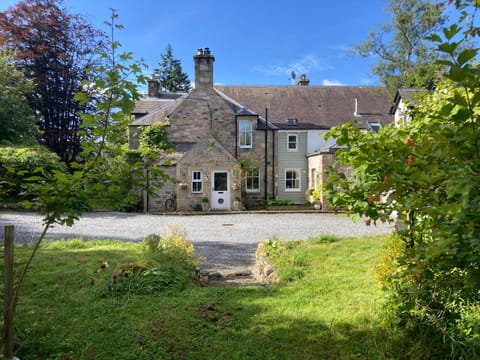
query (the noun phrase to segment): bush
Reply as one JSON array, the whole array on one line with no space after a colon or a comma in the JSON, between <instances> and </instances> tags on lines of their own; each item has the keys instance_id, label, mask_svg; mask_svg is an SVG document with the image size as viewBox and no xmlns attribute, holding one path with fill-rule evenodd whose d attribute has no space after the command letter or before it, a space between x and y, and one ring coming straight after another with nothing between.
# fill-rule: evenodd
<instances>
[{"instance_id":1,"label":"bush","mask_svg":"<svg viewBox=\"0 0 480 360\"><path fill-rule=\"evenodd\" d=\"M142 242L145 254L147 258L159 264L168 263L172 263L183 268L188 271L194 271L198 265L198 261L193 254L194 249L193 244L186 240L186 232L175 226L169 228L163 237L155 234L148 235Z\"/></svg>"},{"instance_id":2,"label":"bush","mask_svg":"<svg viewBox=\"0 0 480 360\"><path fill-rule=\"evenodd\" d=\"M121 265L116 269L120 272L114 272L111 277L107 277L107 283L106 288L100 291L100 296L113 295L119 296L127 294L148 295L164 291L180 291L186 288L191 281L191 275L183 267L170 263L148 268L144 265L135 262Z\"/></svg>"},{"instance_id":3,"label":"bush","mask_svg":"<svg viewBox=\"0 0 480 360\"><path fill-rule=\"evenodd\" d=\"M295 280L303 277L305 269L308 265L308 259L306 250L303 241L279 241L276 237L272 237L264 242L264 250L274 266L277 278L282 282L294 281Z\"/></svg>"},{"instance_id":4,"label":"bush","mask_svg":"<svg viewBox=\"0 0 480 360\"><path fill-rule=\"evenodd\" d=\"M389 280L397 270L399 266L398 259L404 254L405 250L405 244L399 236L398 234L393 234L386 243L382 253L380 257L380 263L375 269L375 273L382 286Z\"/></svg>"},{"instance_id":5,"label":"bush","mask_svg":"<svg viewBox=\"0 0 480 360\"><path fill-rule=\"evenodd\" d=\"M295 203L291 200L269 200L265 201L265 203L266 206L286 206L295 205Z\"/></svg>"},{"instance_id":6,"label":"bush","mask_svg":"<svg viewBox=\"0 0 480 360\"><path fill-rule=\"evenodd\" d=\"M196 279L196 269L198 262L193 254L194 246L186 240L186 233L175 226L168 229L164 237L154 234L147 235L141 244L143 249L142 256L139 260L117 265L111 274L106 274L104 279L106 284L99 292L99 296L132 294L145 295L163 291L180 291L184 289Z\"/></svg>"},{"instance_id":7,"label":"bush","mask_svg":"<svg viewBox=\"0 0 480 360\"><path fill-rule=\"evenodd\" d=\"M137 154L133 152L129 152L125 155L117 155L110 148L109 151L104 151L104 155L100 162L98 161L95 168L90 171L94 184L93 189L97 188L94 192L103 194L100 196L91 196L91 208L110 209L118 211L135 211L141 208L142 198L142 193L141 188L144 184L143 175L143 164L140 165Z\"/></svg>"},{"instance_id":8,"label":"bush","mask_svg":"<svg viewBox=\"0 0 480 360\"><path fill-rule=\"evenodd\" d=\"M41 171L48 173L55 171L66 173L67 167L56 154L41 146L38 145L34 146L0 146L0 200L9 200L15 202L20 202L29 198L25 193L26 189L27 179L33 177Z\"/></svg>"},{"instance_id":9,"label":"bush","mask_svg":"<svg viewBox=\"0 0 480 360\"><path fill-rule=\"evenodd\" d=\"M388 300L385 304L386 315L394 325L399 325L404 329L406 338L414 338L417 345L421 344L421 349L414 357L423 357L440 358L448 354L453 358L477 358L480 351L480 295L478 289L471 289L469 285L471 277L478 275L459 267L443 267L438 263L429 263L417 256L419 249L410 249L400 235L396 234L387 243L376 273L386 292Z\"/></svg>"}]
</instances>

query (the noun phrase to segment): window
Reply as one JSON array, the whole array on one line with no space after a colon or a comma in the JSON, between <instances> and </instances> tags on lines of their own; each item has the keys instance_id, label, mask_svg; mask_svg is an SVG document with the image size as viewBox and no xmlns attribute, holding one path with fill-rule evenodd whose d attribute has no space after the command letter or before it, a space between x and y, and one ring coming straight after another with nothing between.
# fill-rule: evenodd
<instances>
[{"instance_id":1,"label":"window","mask_svg":"<svg viewBox=\"0 0 480 360\"><path fill-rule=\"evenodd\" d=\"M288 120L287 118L287 126L296 126L297 124L297 119L293 118L289 118Z\"/></svg>"},{"instance_id":2,"label":"window","mask_svg":"<svg viewBox=\"0 0 480 360\"><path fill-rule=\"evenodd\" d=\"M295 134L288 134L287 137L287 150L290 151L297 151L297 135Z\"/></svg>"},{"instance_id":3,"label":"window","mask_svg":"<svg viewBox=\"0 0 480 360\"><path fill-rule=\"evenodd\" d=\"M259 169L257 168L250 168L246 170L246 191L249 192L259 192L260 190L260 180Z\"/></svg>"},{"instance_id":4,"label":"window","mask_svg":"<svg viewBox=\"0 0 480 360\"><path fill-rule=\"evenodd\" d=\"M252 139L253 135L252 122L248 120L240 120L239 123L239 146L242 148L251 148L252 146Z\"/></svg>"},{"instance_id":5,"label":"window","mask_svg":"<svg viewBox=\"0 0 480 360\"><path fill-rule=\"evenodd\" d=\"M285 176L285 190L288 191L299 191L300 189L300 171L295 169L286 169Z\"/></svg>"},{"instance_id":6,"label":"window","mask_svg":"<svg viewBox=\"0 0 480 360\"><path fill-rule=\"evenodd\" d=\"M381 127L382 127L380 123L378 122L368 122L368 124L369 128L375 132L378 132Z\"/></svg>"},{"instance_id":7,"label":"window","mask_svg":"<svg viewBox=\"0 0 480 360\"><path fill-rule=\"evenodd\" d=\"M192 187L191 189L192 193L202 193L203 189L202 188L202 172L200 171L193 171L192 174L192 181L191 185Z\"/></svg>"}]
</instances>

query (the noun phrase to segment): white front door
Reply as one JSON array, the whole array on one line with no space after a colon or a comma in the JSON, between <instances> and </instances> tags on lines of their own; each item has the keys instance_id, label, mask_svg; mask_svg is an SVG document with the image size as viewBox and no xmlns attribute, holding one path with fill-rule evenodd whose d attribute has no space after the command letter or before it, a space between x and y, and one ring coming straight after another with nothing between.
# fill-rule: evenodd
<instances>
[{"instance_id":1,"label":"white front door","mask_svg":"<svg viewBox=\"0 0 480 360\"><path fill-rule=\"evenodd\" d=\"M213 172L213 184L211 198L211 208L214 210L230 210L230 199L229 188L228 183L229 185L229 179L228 172Z\"/></svg>"}]
</instances>

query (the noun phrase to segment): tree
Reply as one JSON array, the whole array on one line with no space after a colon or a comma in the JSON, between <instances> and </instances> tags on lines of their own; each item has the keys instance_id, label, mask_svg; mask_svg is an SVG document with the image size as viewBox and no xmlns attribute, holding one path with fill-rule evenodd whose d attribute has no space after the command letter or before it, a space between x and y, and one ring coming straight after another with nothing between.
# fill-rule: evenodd
<instances>
[{"instance_id":1,"label":"tree","mask_svg":"<svg viewBox=\"0 0 480 360\"><path fill-rule=\"evenodd\" d=\"M99 60L96 52L104 49L104 34L95 30L82 16L69 14L62 4L62 0L24 0L0 14L0 44L15 51L16 62L27 78L33 81L35 89L28 97L31 107L39 114L40 142L55 152L67 163L71 163L80 151L80 137L78 133L81 121L78 114L93 111L86 103L82 105L74 100L74 94L81 90L81 82L92 77L92 73L87 74L86 69L95 67Z\"/></svg>"},{"instance_id":2,"label":"tree","mask_svg":"<svg viewBox=\"0 0 480 360\"><path fill-rule=\"evenodd\" d=\"M479 49L467 46L479 33L480 27L474 25L474 15L478 5L478 0L456 0L456 5L462 11L458 23L444 28L441 34L432 34L430 37L442 59L438 63L446 68L441 80L431 93L425 95L415 107L411 123L399 128L387 127L377 132L363 133L352 123L335 128L330 133L344 149L337 152L341 164L353 168L352 174L348 176L332 169L326 190L329 200L337 209L343 208L357 220L364 216L377 221L387 221L395 216L403 228L398 235L403 244L400 257L395 258L395 270L386 276L386 286L390 293L390 306L398 324L402 324L409 335L415 335L431 352L429 358L474 358L478 356L480 331L480 243L480 123L479 119L480 97L480 80Z\"/></svg>"},{"instance_id":3,"label":"tree","mask_svg":"<svg viewBox=\"0 0 480 360\"><path fill-rule=\"evenodd\" d=\"M26 96L32 91L32 84L26 80L22 72L18 70L9 51L1 48L0 53L0 143L5 142L22 143L34 141L38 133L35 123L36 119L32 110L29 106L28 101Z\"/></svg>"},{"instance_id":4,"label":"tree","mask_svg":"<svg viewBox=\"0 0 480 360\"><path fill-rule=\"evenodd\" d=\"M166 53L161 55L162 62L158 64L160 68L154 69L154 76L159 80L162 91L171 92L187 92L191 91L191 85L188 79L188 75L182 71L180 60L174 59L171 45L167 44Z\"/></svg>"},{"instance_id":5,"label":"tree","mask_svg":"<svg viewBox=\"0 0 480 360\"><path fill-rule=\"evenodd\" d=\"M91 99L95 100L95 112L82 113L81 131L83 132L80 161L71 164L71 173L54 168L48 168L43 165L34 167L33 175L23 181L29 200L23 204L43 215L43 231L33 247L32 252L19 274L13 301L14 313L21 287L36 254L49 228L56 224L72 225L79 217L82 212L110 198L112 202L120 201L124 194L118 192L119 177L124 175L124 171L118 171L117 167L107 170L111 157L118 159L125 151L125 147L121 146L130 120L135 100L140 98L135 84L126 79L134 77L140 83L145 82L140 64L133 61L131 52L118 53L120 45L113 37L113 31L122 27L116 24L117 14L112 10L112 20L110 24L112 31L112 38L109 42L110 51L100 54L105 61L97 70L94 82L86 81L82 84L83 91L76 96L76 101L85 106L91 106ZM133 163L129 169L129 174L142 174L143 163Z\"/></svg>"},{"instance_id":6,"label":"tree","mask_svg":"<svg viewBox=\"0 0 480 360\"><path fill-rule=\"evenodd\" d=\"M378 76L390 92L394 93L400 88L416 88L429 89L435 83L439 66L434 64L437 54L427 40L427 37L440 29L446 20L443 10L443 5L427 0L389 0L388 10L393 16L392 22L384 25L378 31L372 30L364 43L353 48L352 52L363 57L368 57L372 56L378 59L377 63L373 66L372 73Z\"/></svg>"}]
</instances>

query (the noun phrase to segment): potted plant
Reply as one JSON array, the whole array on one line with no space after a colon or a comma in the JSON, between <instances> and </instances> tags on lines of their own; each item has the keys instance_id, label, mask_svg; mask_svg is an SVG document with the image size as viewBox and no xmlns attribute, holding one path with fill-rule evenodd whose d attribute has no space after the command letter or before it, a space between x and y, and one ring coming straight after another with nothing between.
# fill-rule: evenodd
<instances>
[{"instance_id":1,"label":"potted plant","mask_svg":"<svg viewBox=\"0 0 480 360\"><path fill-rule=\"evenodd\" d=\"M321 210L322 206L322 202L321 199L322 195L321 186L320 184L317 184L311 195L314 209L319 210Z\"/></svg>"},{"instance_id":2,"label":"potted plant","mask_svg":"<svg viewBox=\"0 0 480 360\"><path fill-rule=\"evenodd\" d=\"M203 211L207 211L208 209L209 200L208 197L203 197L202 200L202 209Z\"/></svg>"},{"instance_id":3,"label":"potted plant","mask_svg":"<svg viewBox=\"0 0 480 360\"><path fill-rule=\"evenodd\" d=\"M236 211L241 211L243 207L241 201L240 197L236 196L234 199L233 204L233 210Z\"/></svg>"}]
</instances>

